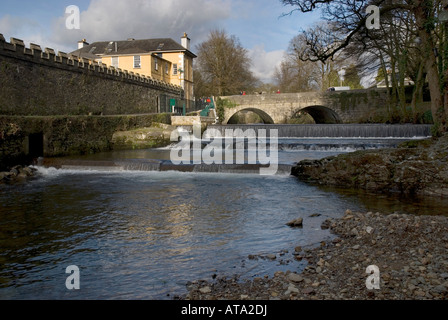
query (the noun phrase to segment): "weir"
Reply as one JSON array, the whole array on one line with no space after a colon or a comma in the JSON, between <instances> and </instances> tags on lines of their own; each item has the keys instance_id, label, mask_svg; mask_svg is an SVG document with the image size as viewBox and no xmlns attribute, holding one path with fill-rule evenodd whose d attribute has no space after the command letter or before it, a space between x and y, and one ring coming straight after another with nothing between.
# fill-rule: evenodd
<instances>
[{"instance_id":1,"label":"weir","mask_svg":"<svg viewBox=\"0 0 448 320\"><path fill-rule=\"evenodd\" d=\"M220 139L216 141L212 138L208 139L204 131L204 140L184 142L181 148L175 143L165 150L170 152L178 148L177 155L181 152L183 157L183 148L186 147L187 161L182 160L177 163L171 158L152 159L148 158L112 158L108 160L59 159L45 158L43 166L72 170L119 171L152 171L165 172L169 171L184 172L233 173L258 174L262 168L267 168L271 167L257 157L260 145L264 151L269 151L269 163L274 160L276 170L275 174L290 174L294 162L299 160L300 155L295 156L291 151L349 152L359 150L395 147L404 140L416 138L425 138L430 136L430 125L413 125L409 124L399 125L366 124L308 125L269 125L259 124L255 125L214 125L208 127L210 134L216 129L224 137L231 132L231 139ZM210 150L205 150L206 146L213 141L213 163L206 162L204 156L211 157ZM227 164L227 150L232 150L233 164ZM196 147L199 151L202 161L196 162L195 157ZM279 155L285 156L285 151L291 154L279 162ZM237 161L237 155L243 158L244 164ZM271 149L272 142L276 153L272 156ZM245 136L243 140L233 134ZM255 158L250 162L255 151ZM258 136L260 130L265 131ZM270 130L278 130L278 133Z\"/></svg>"},{"instance_id":2,"label":"weir","mask_svg":"<svg viewBox=\"0 0 448 320\"><path fill-rule=\"evenodd\" d=\"M266 129L267 137L271 136L270 129L278 130L278 137L325 137L376 138L374 137L383 138L391 137L400 138L427 137L431 136L431 125L401 124L394 125L378 124L328 124L282 125L254 124L248 125L213 125L207 128L219 130L223 136L226 129L240 129L244 131L250 129L256 132L261 129Z\"/></svg>"},{"instance_id":3,"label":"weir","mask_svg":"<svg viewBox=\"0 0 448 320\"><path fill-rule=\"evenodd\" d=\"M213 164L209 165L203 164L186 164L174 165L171 161L167 160L139 159L121 159L105 161L95 160L58 159L45 159L43 166L66 170L101 171L119 172L120 171L148 171L167 172L171 171L184 172L211 173L223 173L246 174L260 174L260 168L266 168L270 165L254 164ZM277 174L283 175L291 173L292 165L286 164L278 164Z\"/></svg>"}]
</instances>

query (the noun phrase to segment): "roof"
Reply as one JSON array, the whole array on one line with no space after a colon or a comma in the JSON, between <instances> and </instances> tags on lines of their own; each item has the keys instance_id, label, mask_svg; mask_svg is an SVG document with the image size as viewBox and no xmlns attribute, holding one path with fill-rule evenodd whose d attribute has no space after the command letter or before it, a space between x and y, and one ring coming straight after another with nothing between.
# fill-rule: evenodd
<instances>
[{"instance_id":1,"label":"roof","mask_svg":"<svg viewBox=\"0 0 448 320\"><path fill-rule=\"evenodd\" d=\"M172 39L170 38L159 38L157 39L151 39L133 40L135 39L116 41L109 41L95 42L80 49L70 52L74 55L87 58L93 55L99 56L136 54L172 52L182 51L196 59L196 55Z\"/></svg>"}]
</instances>

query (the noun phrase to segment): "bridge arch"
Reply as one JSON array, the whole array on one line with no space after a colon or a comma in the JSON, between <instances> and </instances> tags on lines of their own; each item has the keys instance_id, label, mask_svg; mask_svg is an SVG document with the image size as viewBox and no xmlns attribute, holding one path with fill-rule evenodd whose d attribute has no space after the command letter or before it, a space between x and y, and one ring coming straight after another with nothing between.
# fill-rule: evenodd
<instances>
[{"instance_id":1,"label":"bridge arch","mask_svg":"<svg viewBox=\"0 0 448 320\"><path fill-rule=\"evenodd\" d=\"M256 114L262 119L265 124L273 124L275 123L271 116L263 110L255 108L243 108L245 109L236 110L227 120L225 124L227 124L230 120L234 116L238 113L242 111L250 111Z\"/></svg>"},{"instance_id":2,"label":"bridge arch","mask_svg":"<svg viewBox=\"0 0 448 320\"><path fill-rule=\"evenodd\" d=\"M338 124L343 123L343 122L340 116L333 110L327 107L319 105L315 105L299 109L295 112L305 112L309 114L314 120L316 124Z\"/></svg>"}]
</instances>

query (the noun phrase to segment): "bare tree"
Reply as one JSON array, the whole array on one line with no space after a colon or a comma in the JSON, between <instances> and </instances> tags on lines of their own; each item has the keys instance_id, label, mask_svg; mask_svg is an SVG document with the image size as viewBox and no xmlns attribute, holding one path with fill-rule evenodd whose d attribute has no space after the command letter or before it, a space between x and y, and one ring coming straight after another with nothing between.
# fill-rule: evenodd
<instances>
[{"instance_id":1,"label":"bare tree","mask_svg":"<svg viewBox=\"0 0 448 320\"><path fill-rule=\"evenodd\" d=\"M238 94L242 91L250 91L258 82L250 70L251 63L246 49L242 47L237 37L228 35L224 30L212 30L207 40L197 46L198 61L196 65L197 72L200 76L202 88L202 94L215 95L220 96Z\"/></svg>"},{"instance_id":2,"label":"bare tree","mask_svg":"<svg viewBox=\"0 0 448 320\"><path fill-rule=\"evenodd\" d=\"M323 88L327 84L326 78L333 63L328 62L322 63L302 59L301 54L303 50L306 50L306 45L304 42L303 35L299 34L292 39L291 40L282 62L275 72L275 77L282 92L296 92L315 91Z\"/></svg>"},{"instance_id":3,"label":"bare tree","mask_svg":"<svg viewBox=\"0 0 448 320\"><path fill-rule=\"evenodd\" d=\"M332 44L331 39L326 39L325 34L331 34L331 24L321 21L312 28L312 35L300 33L291 40L288 49L280 67L276 72L277 81L284 92L293 92L319 90L324 91L331 87L340 86L340 78L338 74L341 69L345 69L347 73L346 75L345 84L357 89L362 87L360 83L360 79L356 60L342 52L336 54L331 59L321 60L314 60L309 58L313 53L309 50L308 41L310 36L318 42L322 50L325 43L328 51Z\"/></svg>"},{"instance_id":4,"label":"bare tree","mask_svg":"<svg viewBox=\"0 0 448 320\"><path fill-rule=\"evenodd\" d=\"M379 7L381 16L400 10L406 14L415 21L415 28L419 41L419 49L422 57L431 95L431 109L436 127L439 132L447 130L448 108L448 82L443 80L447 69L439 68L440 59L436 50L443 42L438 36L437 30L438 26L437 15L442 6L442 0L327 0L279 0L285 5L294 6L291 15L294 11L307 12L322 9L323 18L332 22L332 31L318 30L309 30L303 33L306 40L307 50L302 52L302 59L313 61L327 61L355 42L367 49L371 40L375 35L375 30L368 29L366 25L367 18L366 9L368 5L375 5ZM404 71L409 63L409 58L405 52L394 63L399 65ZM387 62L384 58L384 52L381 52L383 69ZM421 70L422 66L417 63L414 69ZM416 80L420 77L417 72ZM392 66L391 70L396 70Z\"/></svg>"}]
</instances>

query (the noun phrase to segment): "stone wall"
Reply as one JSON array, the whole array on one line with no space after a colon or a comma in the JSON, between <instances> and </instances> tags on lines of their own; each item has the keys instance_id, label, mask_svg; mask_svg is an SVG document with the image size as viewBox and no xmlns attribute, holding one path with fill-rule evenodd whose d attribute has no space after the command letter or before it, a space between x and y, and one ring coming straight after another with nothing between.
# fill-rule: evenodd
<instances>
[{"instance_id":1,"label":"stone wall","mask_svg":"<svg viewBox=\"0 0 448 320\"><path fill-rule=\"evenodd\" d=\"M161 103L169 103L169 99L183 99L184 92L181 87L157 81L151 78L114 68L108 68L104 65L90 60L82 59L60 52L56 55L53 49L46 48L42 50L40 46L33 44L27 49L22 40L12 38L8 43L0 33L0 170L5 170L9 167L18 164L28 164L38 156L51 157L86 154L113 150L113 133L151 126L154 122L170 124L170 114L157 114L161 109Z\"/></svg>"},{"instance_id":2,"label":"stone wall","mask_svg":"<svg viewBox=\"0 0 448 320\"><path fill-rule=\"evenodd\" d=\"M52 157L87 154L114 150L113 136L115 132L131 130L139 128L150 127L155 123L170 123L170 114L152 114L150 115L128 115L106 116L48 116L44 117L0 116L0 172L16 164L28 164L39 156Z\"/></svg>"},{"instance_id":3,"label":"stone wall","mask_svg":"<svg viewBox=\"0 0 448 320\"><path fill-rule=\"evenodd\" d=\"M43 51L39 45L31 44L28 49L21 40L12 38L8 44L0 33L0 115L48 116L53 115L105 115L158 113L160 100L167 101L171 98L182 99L184 94L181 87L158 81L154 79L111 67L107 67L94 61L70 56L62 52L55 54L54 50L47 48Z\"/></svg>"},{"instance_id":4,"label":"stone wall","mask_svg":"<svg viewBox=\"0 0 448 320\"><path fill-rule=\"evenodd\" d=\"M322 95L325 102L324 105L332 109L340 116L344 123L358 123L370 118L373 115L379 112L387 113L388 108L390 105L389 95L386 89L380 88L382 89L362 89L345 91L327 92Z\"/></svg>"}]
</instances>

